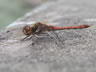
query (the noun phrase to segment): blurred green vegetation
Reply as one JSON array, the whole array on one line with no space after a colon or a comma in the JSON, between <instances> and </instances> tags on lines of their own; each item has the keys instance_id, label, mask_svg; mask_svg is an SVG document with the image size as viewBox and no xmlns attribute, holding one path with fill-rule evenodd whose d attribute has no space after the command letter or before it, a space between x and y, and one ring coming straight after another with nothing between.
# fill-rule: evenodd
<instances>
[{"instance_id":1,"label":"blurred green vegetation","mask_svg":"<svg viewBox=\"0 0 96 72\"><path fill-rule=\"evenodd\" d=\"M1 31L4 27L13 22L17 19L22 16L27 12L33 9L30 7L30 8L25 6L27 5L25 4L24 4L23 0L0 0L0 29Z\"/></svg>"}]
</instances>

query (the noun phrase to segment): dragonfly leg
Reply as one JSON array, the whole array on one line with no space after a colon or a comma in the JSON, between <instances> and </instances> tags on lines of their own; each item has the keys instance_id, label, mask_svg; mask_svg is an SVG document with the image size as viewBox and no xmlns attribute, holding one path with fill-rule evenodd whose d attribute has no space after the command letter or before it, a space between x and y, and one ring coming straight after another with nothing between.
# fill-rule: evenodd
<instances>
[{"instance_id":1,"label":"dragonfly leg","mask_svg":"<svg viewBox=\"0 0 96 72\"><path fill-rule=\"evenodd\" d=\"M42 37L47 36L48 36L52 38L53 37L50 32L42 32L44 33L40 33L39 36L44 36Z\"/></svg>"},{"instance_id":2,"label":"dragonfly leg","mask_svg":"<svg viewBox=\"0 0 96 72\"><path fill-rule=\"evenodd\" d=\"M35 38L39 38L39 35L34 35Z\"/></svg>"},{"instance_id":3,"label":"dragonfly leg","mask_svg":"<svg viewBox=\"0 0 96 72\"><path fill-rule=\"evenodd\" d=\"M22 39L22 41L26 40L30 40L32 37L32 35L28 35L30 36L26 36L26 37Z\"/></svg>"},{"instance_id":4,"label":"dragonfly leg","mask_svg":"<svg viewBox=\"0 0 96 72\"><path fill-rule=\"evenodd\" d=\"M50 36L48 37L53 38L53 34L52 36L51 32L47 32L47 36Z\"/></svg>"}]
</instances>

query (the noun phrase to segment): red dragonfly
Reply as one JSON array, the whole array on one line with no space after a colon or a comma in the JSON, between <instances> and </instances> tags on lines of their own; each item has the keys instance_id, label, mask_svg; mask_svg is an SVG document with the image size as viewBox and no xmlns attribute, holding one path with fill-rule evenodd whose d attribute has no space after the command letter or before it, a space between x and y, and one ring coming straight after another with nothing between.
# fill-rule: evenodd
<instances>
[{"instance_id":1,"label":"red dragonfly","mask_svg":"<svg viewBox=\"0 0 96 72\"><path fill-rule=\"evenodd\" d=\"M39 22L36 23L32 25L34 26L31 26L27 25L23 27L22 32L26 35L28 36L26 38L30 36L31 35L38 35L44 33L42 32L51 31L61 30L68 29L79 29L86 28L90 27L90 26L86 24L82 25L73 26L63 27L59 27L51 25L47 25L43 23Z\"/></svg>"}]
</instances>

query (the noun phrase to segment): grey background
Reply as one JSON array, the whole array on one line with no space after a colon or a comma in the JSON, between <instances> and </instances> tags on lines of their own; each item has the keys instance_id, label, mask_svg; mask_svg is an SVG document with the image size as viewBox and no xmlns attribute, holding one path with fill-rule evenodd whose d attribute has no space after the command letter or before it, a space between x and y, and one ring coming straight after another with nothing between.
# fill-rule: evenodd
<instances>
[{"instance_id":1,"label":"grey background","mask_svg":"<svg viewBox=\"0 0 96 72\"><path fill-rule=\"evenodd\" d=\"M96 25L95 12L96 14L95 5L95 0L58 0L56 1L48 2L38 8L27 14L23 17L16 21L15 26L7 28L0 33L0 71L3 72L96 72L96 43ZM56 31L54 35L54 33L51 32L52 38L48 37L41 37L36 39L36 38L25 41L22 41L20 40L24 38L24 34L21 32L22 28L26 23L31 21L36 21L34 22L41 21L47 21L50 23L48 24L53 23L53 25L62 26L71 26L76 25L89 24L90 26L89 28L83 29L76 29L68 30ZM19 22L25 22L25 24L17 25L21 23ZM35 44L32 47L32 42L33 40ZM58 35L59 39L57 38L55 34L56 34Z\"/></svg>"}]
</instances>

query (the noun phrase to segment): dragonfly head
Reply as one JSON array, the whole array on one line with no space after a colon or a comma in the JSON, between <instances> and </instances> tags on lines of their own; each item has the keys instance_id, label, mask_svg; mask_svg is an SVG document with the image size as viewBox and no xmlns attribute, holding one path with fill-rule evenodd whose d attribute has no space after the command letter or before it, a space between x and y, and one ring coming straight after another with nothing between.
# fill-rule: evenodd
<instances>
[{"instance_id":1,"label":"dragonfly head","mask_svg":"<svg viewBox=\"0 0 96 72\"><path fill-rule=\"evenodd\" d=\"M30 26L28 25L27 25L23 27L22 32L26 35L31 35L32 34L32 30Z\"/></svg>"}]
</instances>

